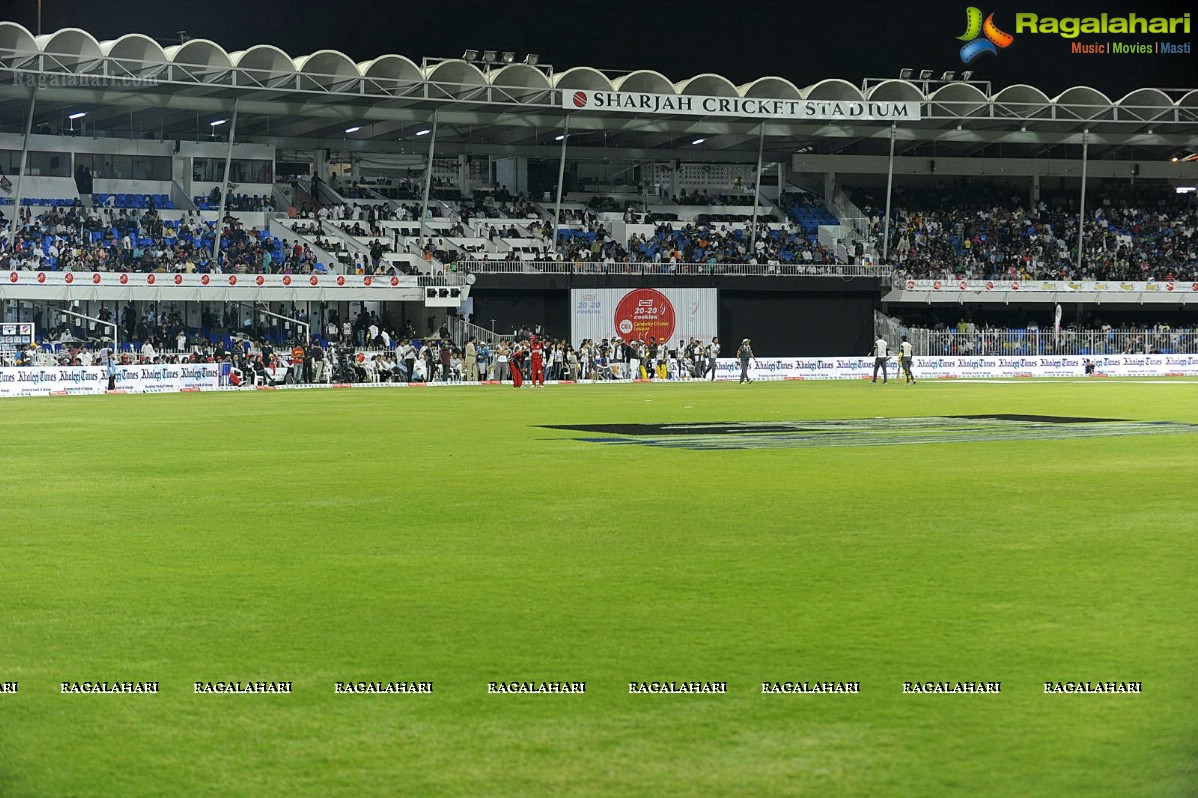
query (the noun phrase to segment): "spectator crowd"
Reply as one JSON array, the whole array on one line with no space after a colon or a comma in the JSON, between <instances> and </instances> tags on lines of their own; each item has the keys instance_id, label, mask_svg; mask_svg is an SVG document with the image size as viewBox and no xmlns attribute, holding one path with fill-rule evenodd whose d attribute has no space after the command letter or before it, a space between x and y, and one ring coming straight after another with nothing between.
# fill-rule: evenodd
<instances>
[{"instance_id":1,"label":"spectator crowd","mask_svg":"<svg viewBox=\"0 0 1198 798\"><path fill-rule=\"evenodd\" d=\"M1044 193L1034 206L1013 187L958 184L927 189L897 189L893 192L889 247L890 260L901 277L1042 280L1198 280L1198 202L1194 193L1177 194L1168 187L1127 186L1120 190L1105 190L1089 194L1083 226L1078 225L1079 198L1076 192ZM861 193L856 200L868 215L879 251L883 250L884 222L877 197Z\"/></svg>"}]
</instances>

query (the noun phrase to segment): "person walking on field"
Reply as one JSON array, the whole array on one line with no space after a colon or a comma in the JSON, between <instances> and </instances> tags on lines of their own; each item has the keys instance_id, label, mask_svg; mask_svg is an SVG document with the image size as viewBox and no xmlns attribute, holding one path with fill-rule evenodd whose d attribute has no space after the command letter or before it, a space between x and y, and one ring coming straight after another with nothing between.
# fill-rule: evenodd
<instances>
[{"instance_id":1,"label":"person walking on field","mask_svg":"<svg viewBox=\"0 0 1198 798\"><path fill-rule=\"evenodd\" d=\"M749 365L752 360L756 366L756 361L750 345L750 339L746 338L742 342L737 352L737 356L740 362L741 367L740 384L749 383L753 381L749 376Z\"/></svg>"},{"instance_id":2,"label":"person walking on field","mask_svg":"<svg viewBox=\"0 0 1198 798\"><path fill-rule=\"evenodd\" d=\"M888 382L887 364L889 357L888 351L889 345L885 338L879 335L878 339L874 343L873 349L874 357L873 376L871 382L876 384L879 369L881 369L883 377L883 383Z\"/></svg>"},{"instance_id":3,"label":"person walking on field","mask_svg":"<svg viewBox=\"0 0 1198 798\"><path fill-rule=\"evenodd\" d=\"M713 337L711 342L707 349L708 367L711 382L716 380L718 361L720 346L718 337Z\"/></svg>"},{"instance_id":4,"label":"person walking on field","mask_svg":"<svg viewBox=\"0 0 1198 798\"><path fill-rule=\"evenodd\" d=\"M899 356L900 368L906 384L914 384L916 381L912 373L913 357L913 346L909 341L907 336L903 335L900 342Z\"/></svg>"}]
</instances>

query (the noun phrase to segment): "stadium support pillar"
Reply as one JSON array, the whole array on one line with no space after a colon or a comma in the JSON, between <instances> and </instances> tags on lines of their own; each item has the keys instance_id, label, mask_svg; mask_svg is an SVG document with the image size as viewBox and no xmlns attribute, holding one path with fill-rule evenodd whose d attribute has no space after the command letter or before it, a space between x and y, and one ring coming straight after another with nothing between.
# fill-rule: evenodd
<instances>
[{"instance_id":1,"label":"stadium support pillar","mask_svg":"<svg viewBox=\"0 0 1198 798\"><path fill-rule=\"evenodd\" d=\"M1084 226L1086 207L1086 195L1088 148L1088 130L1082 130L1082 137L1083 149L1082 153L1080 198L1078 228L1078 239L1076 263L1076 267L1079 273L1081 269L1084 237Z\"/></svg>"},{"instance_id":2,"label":"stadium support pillar","mask_svg":"<svg viewBox=\"0 0 1198 798\"><path fill-rule=\"evenodd\" d=\"M559 167L554 214L552 253L558 252L559 238L560 214L564 183L564 176L568 138L569 114L564 117L559 162Z\"/></svg>"},{"instance_id":3,"label":"stadium support pillar","mask_svg":"<svg viewBox=\"0 0 1198 798\"><path fill-rule=\"evenodd\" d=\"M891 124L890 134L885 211L883 248L882 255L883 264L889 264L889 251L892 193L894 157L895 142L897 130L896 123Z\"/></svg>"},{"instance_id":4,"label":"stadium support pillar","mask_svg":"<svg viewBox=\"0 0 1198 798\"><path fill-rule=\"evenodd\" d=\"M758 209L761 194L760 185L762 176L765 121L760 124L759 135L759 143L755 177L754 202L751 227L750 248L750 257L754 256L757 233Z\"/></svg>"},{"instance_id":5,"label":"stadium support pillar","mask_svg":"<svg viewBox=\"0 0 1198 798\"><path fill-rule=\"evenodd\" d=\"M426 172L420 216L419 241L422 249L427 243L425 232L427 228L427 214L433 176L435 146L437 133L438 113L434 111L432 121L426 167Z\"/></svg>"},{"instance_id":6,"label":"stadium support pillar","mask_svg":"<svg viewBox=\"0 0 1198 798\"><path fill-rule=\"evenodd\" d=\"M13 214L10 224L9 242L14 242L20 217L22 180L27 168L29 142L36 101L36 86L30 86L29 106L24 134L19 168L16 178L13 202Z\"/></svg>"},{"instance_id":7,"label":"stadium support pillar","mask_svg":"<svg viewBox=\"0 0 1198 798\"><path fill-rule=\"evenodd\" d=\"M213 267L219 267L220 242L223 220L230 183L231 158L235 138L238 115L238 102L234 100L225 158L221 194L218 209L212 254Z\"/></svg>"}]
</instances>

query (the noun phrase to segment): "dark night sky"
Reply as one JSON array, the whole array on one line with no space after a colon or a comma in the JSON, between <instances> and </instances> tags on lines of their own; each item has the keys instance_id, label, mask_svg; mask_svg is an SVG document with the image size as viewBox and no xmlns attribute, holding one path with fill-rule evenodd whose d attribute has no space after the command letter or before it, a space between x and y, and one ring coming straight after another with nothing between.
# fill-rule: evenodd
<instances>
[{"instance_id":1,"label":"dark night sky","mask_svg":"<svg viewBox=\"0 0 1198 798\"><path fill-rule=\"evenodd\" d=\"M638 2L559 0L457 0L445 3L284 0L228 1L113 0L106 2L43 0L43 32L69 26L83 28L102 40L137 31L163 40L184 29L193 37L210 38L230 51L261 43L274 44L295 57L321 49L338 49L360 61L391 52L406 55L419 63L422 56L457 57L467 48L536 52L559 71L578 64L618 70L654 68L676 81L707 71L725 75L738 84L766 75L784 76L801 87L829 77L840 77L859 85L863 77L894 77L901 67L962 70L957 37L965 30L965 9L971 1L934 0L919 3L775 0L645 0ZM1068 40L1052 35L1024 35L996 56L983 55L970 64L976 79L991 80L994 88L1029 82L1053 96L1071 85L1090 85L1116 98L1138 87L1198 88L1198 53L1164 56L1071 55ZM1192 34L1169 37L1148 35L1131 39L1189 41L1193 50L1198 38L1198 5L1157 0L1070 2L1039 0L973 2L1011 34L1016 11L1049 16L1092 16L1101 12L1175 17L1190 10ZM34 29L37 0L8 0L6 17Z\"/></svg>"}]
</instances>

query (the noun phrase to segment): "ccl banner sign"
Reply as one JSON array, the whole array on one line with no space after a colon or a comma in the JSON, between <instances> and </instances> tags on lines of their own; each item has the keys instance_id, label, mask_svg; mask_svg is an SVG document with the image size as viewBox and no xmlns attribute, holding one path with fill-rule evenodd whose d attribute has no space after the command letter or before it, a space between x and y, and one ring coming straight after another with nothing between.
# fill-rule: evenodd
<instances>
[{"instance_id":1,"label":"ccl banner sign","mask_svg":"<svg viewBox=\"0 0 1198 798\"><path fill-rule=\"evenodd\" d=\"M100 366L85 367L0 367L0 397L17 396L47 396L55 394L103 394L107 388L107 370ZM220 364L179 364L171 365L118 366L115 381L117 389L132 393L176 392L182 390L216 388L219 384Z\"/></svg>"},{"instance_id":2,"label":"ccl banner sign","mask_svg":"<svg viewBox=\"0 0 1198 798\"><path fill-rule=\"evenodd\" d=\"M13 285L128 287L132 286L220 288L239 287L297 288L308 287L341 288L417 288L420 282L416 276L387 276L327 274L319 275L261 274L151 273L47 271L10 271L0 282L0 287L6 284Z\"/></svg>"},{"instance_id":3,"label":"ccl banner sign","mask_svg":"<svg viewBox=\"0 0 1198 798\"><path fill-rule=\"evenodd\" d=\"M562 108L575 110L613 111L644 114L735 117L750 121L768 119L849 121L907 121L920 119L921 107L919 102L836 100L815 100L679 95L596 90L563 91Z\"/></svg>"},{"instance_id":4,"label":"ccl banner sign","mask_svg":"<svg viewBox=\"0 0 1198 798\"><path fill-rule=\"evenodd\" d=\"M915 356L913 372L917 379L1052 377L1081 377L1085 375L1085 356L1027 356L959 357ZM831 357L827 358L757 358L749 373L755 378L800 379L867 379L873 377L873 357ZM1124 355L1092 356L1097 375L1117 377L1198 376L1198 355ZM739 360L723 358L718 361L717 379L738 380L740 373ZM892 358L888 364L890 379L896 379L898 372L897 362Z\"/></svg>"},{"instance_id":5,"label":"ccl banner sign","mask_svg":"<svg viewBox=\"0 0 1198 798\"><path fill-rule=\"evenodd\" d=\"M717 334L717 289L642 288L638 289L575 289L570 293L573 310L571 337L576 344L587 338L597 341L604 339L675 341L694 337L706 343Z\"/></svg>"}]
</instances>

